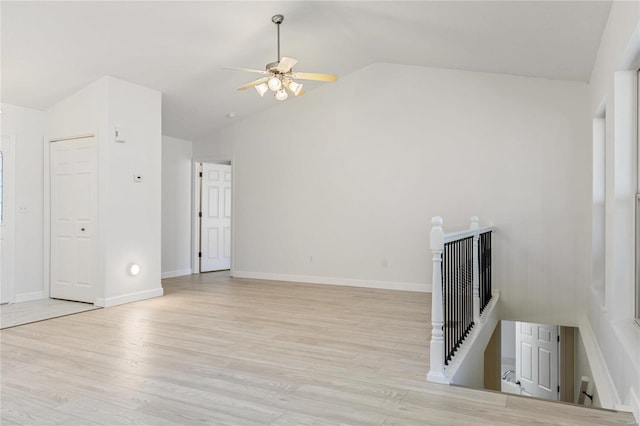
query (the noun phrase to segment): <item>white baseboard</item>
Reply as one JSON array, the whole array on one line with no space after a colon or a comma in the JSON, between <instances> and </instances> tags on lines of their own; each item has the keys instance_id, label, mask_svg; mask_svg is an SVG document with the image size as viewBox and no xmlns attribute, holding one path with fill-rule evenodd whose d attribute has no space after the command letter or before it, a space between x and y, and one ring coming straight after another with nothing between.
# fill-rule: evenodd
<instances>
[{"instance_id":1,"label":"white baseboard","mask_svg":"<svg viewBox=\"0 0 640 426\"><path fill-rule=\"evenodd\" d=\"M636 394L633 389L630 389L630 393L629 398L630 402L629 411L633 412L636 422L640 422L640 399Z\"/></svg>"},{"instance_id":2,"label":"white baseboard","mask_svg":"<svg viewBox=\"0 0 640 426\"><path fill-rule=\"evenodd\" d=\"M186 269L176 270L172 271L162 272L161 277L163 279L171 278L190 275L192 274L192 270L189 268L190 269Z\"/></svg>"},{"instance_id":3,"label":"white baseboard","mask_svg":"<svg viewBox=\"0 0 640 426\"><path fill-rule=\"evenodd\" d=\"M96 306L105 307L105 308L128 303L149 299L151 298L163 296L163 288L155 288L157 289L146 290L138 292L126 294L118 296L107 298L97 298L95 304Z\"/></svg>"},{"instance_id":4,"label":"white baseboard","mask_svg":"<svg viewBox=\"0 0 640 426\"><path fill-rule=\"evenodd\" d=\"M15 303L20 303L29 301L36 300L44 299L44 291L35 291L37 292L33 292L18 294L16 294L15 299Z\"/></svg>"},{"instance_id":5,"label":"white baseboard","mask_svg":"<svg viewBox=\"0 0 640 426\"><path fill-rule=\"evenodd\" d=\"M382 281L364 280L347 278L297 275L241 271L233 270L232 276L238 278L243 278L307 283L358 287L382 289L423 292L431 292L431 284Z\"/></svg>"}]
</instances>

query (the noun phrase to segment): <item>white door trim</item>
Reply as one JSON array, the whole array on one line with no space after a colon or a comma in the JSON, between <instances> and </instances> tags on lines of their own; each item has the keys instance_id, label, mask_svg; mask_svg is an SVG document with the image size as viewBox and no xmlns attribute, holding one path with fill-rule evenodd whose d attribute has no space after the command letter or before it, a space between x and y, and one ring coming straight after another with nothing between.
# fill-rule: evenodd
<instances>
[{"instance_id":1,"label":"white door trim","mask_svg":"<svg viewBox=\"0 0 640 426\"><path fill-rule=\"evenodd\" d=\"M200 243L200 220L198 215L200 207L200 188L199 163L231 164L231 199L231 262L230 275L234 277L236 252L235 235L236 197L236 169L237 161L234 156L221 156L219 157L200 157L192 159L192 171L193 175L192 182L192 224L191 228L192 234L192 274L198 274L200 269L198 255Z\"/></svg>"},{"instance_id":2,"label":"white door trim","mask_svg":"<svg viewBox=\"0 0 640 426\"><path fill-rule=\"evenodd\" d=\"M199 216L200 204L200 179L199 175L200 169L200 162L193 160L192 163L192 221L191 225L192 239L192 266L191 264L192 274L199 274L200 267L199 266L199 255L198 257L200 242L200 220Z\"/></svg>"},{"instance_id":3,"label":"white door trim","mask_svg":"<svg viewBox=\"0 0 640 426\"><path fill-rule=\"evenodd\" d=\"M0 143L3 153L7 152L9 155L3 157L3 212L5 218L3 226L6 231L2 237L7 239L6 247L8 253L2 252L2 257L4 261L2 266L8 269L6 276L8 283L6 287L7 291L7 295L6 300L10 303L15 303L16 299L15 284L15 242L16 220L15 195L15 154L16 152L15 135L11 134L1 136L8 139L8 147L6 148Z\"/></svg>"}]
</instances>

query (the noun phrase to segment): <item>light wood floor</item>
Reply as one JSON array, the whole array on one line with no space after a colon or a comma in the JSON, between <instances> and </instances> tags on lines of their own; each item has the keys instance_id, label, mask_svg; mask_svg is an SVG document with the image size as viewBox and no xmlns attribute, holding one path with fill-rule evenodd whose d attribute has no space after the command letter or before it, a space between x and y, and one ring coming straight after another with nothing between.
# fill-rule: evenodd
<instances>
[{"instance_id":1,"label":"light wood floor","mask_svg":"<svg viewBox=\"0 0 640 426\"><path fill-rule=\"evenodd\" d=\"M501 394L427 383L430 294L236 279L209 274L163 281L166 297L59 318L0 331L1 345L1 424L118 425L220 424L237 425L311 425L334 424L392 425L563 424L624 425L632 423L631 415L539 401Z\"/></svg>"},{"instance_id":2,"label":"light wood floor","mask_svg":"<svg viewBox=\"0 0 640 426\"><path fill-rule=\"evenodd\" d=\"M2 329L44 320L91 310L100 308L91 304L52 299L44 299L20 303L0 305L0 329Z\"/></svg>"}]
</instances>

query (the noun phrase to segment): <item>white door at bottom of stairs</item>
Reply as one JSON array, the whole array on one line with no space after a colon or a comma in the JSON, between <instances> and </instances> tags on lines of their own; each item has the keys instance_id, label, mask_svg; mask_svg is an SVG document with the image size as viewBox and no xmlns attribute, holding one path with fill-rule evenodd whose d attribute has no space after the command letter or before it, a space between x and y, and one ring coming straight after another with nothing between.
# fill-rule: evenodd
<instances>
[{"instance_id":1,"label":"white door at bottom of stairs","mask_svg":"<svg viewBox=\"0 0 640 426\"><path fill-rule=\"evenodd\" d=\"M201 184L201 201L200 272L210 272L230 269L231 261L231 165L202 163L202 170Z\"/></svg>"},{"instance_id":2,"label":"white door at bottom of stairs","mask_svg":"<svg viewBox=\"0 0 640 426\"><path fill-rule=\"evenodd\" d=\"M552 400L558 400L559 393L558 382L558 326L550 325L516 322L516 375L522 389L522 394Z\"/></svg>"},{"instance_id":3,"label":"white door at bottom of stairs","mask_svg":"<svg viewBox=\"0 0 640 426\"><path fill-rule=\"evenodd\" d=\"M51 232L51 266L50 297L75 301L94 303L95 297L94 290L96 279L97 247L96 243L97 205L97 172L96 141L95 136L77 139L58 141L50 143Z\"/></svg>"}]
</instances>

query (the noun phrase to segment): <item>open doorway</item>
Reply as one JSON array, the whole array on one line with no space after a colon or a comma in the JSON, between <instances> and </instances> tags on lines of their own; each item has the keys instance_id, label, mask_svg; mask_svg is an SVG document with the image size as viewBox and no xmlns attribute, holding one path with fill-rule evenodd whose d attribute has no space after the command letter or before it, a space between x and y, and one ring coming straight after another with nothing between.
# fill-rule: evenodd
<instances>
[{"instance_id":1,"label":"open doorway","mask_svg":"<svg viewBox=\"0 0 640 426\"><path fill-rule=\"evenodd\" d=\"M525 396L556 400L588 406L602 407L587 354L586 345L579 328L570 326L538 324L503 320L498 323L484 351L484 389Z\"/></svg>"},{"instance_id":2,"label":"open doorway","mask_svg":"<svg viewBox=\"0 0 640 426\"><path fill-rule=\"evenodd\" d=\"M196 213L194 231L194 266L193 270L199 273L231 270L232 258L232 165L230 160L213 162L195 162L194 199L194 209Z\"/></svg>"},{"instance_id":3,"label":"open doorway","mask_svg":"<svg viewBox=\"0 0 640 426\"><path fill-rule=\"evenodd\" d=\"M579 349L581 345L577 329L573 327L512 321L502 321L498 328L500 335L500 384L498 389L502 392L568 402L583 402L578 390L585 375L590 376L590 371L586 371L584 367L585 362ZM593 392L583 392L591 398Z\"/></svg>"}]
</instances>

